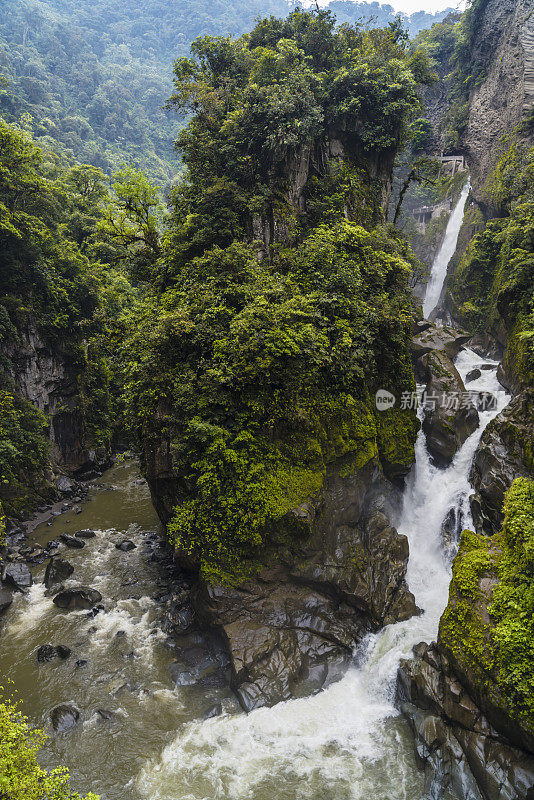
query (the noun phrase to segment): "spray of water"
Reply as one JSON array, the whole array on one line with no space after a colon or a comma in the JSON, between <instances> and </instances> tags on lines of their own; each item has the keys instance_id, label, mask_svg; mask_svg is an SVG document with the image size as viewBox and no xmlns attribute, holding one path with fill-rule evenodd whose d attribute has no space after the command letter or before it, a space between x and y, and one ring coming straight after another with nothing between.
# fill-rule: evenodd
<instances>
[{"instance_id":1,"label":"spray of water","mask_svg":"<svg viewBox=\"0 0 534 800\"><path fill-rule=\"evenodd\" d=\"M470 184L468 180L462 191L459 199L449 219L443 241L434 261L423 304L423 312L426 318L435 309L438 303L446 276L448 265L455 252L459 234L464 214L465 206L470 189Z\"/></svg>"}]
</instances>

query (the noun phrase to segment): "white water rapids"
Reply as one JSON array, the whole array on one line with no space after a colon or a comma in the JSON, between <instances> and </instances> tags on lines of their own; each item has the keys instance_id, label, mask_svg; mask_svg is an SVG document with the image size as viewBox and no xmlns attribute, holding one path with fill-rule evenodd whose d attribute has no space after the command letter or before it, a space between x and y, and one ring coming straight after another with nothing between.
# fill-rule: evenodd
<instances>
[{"instance_id":1,"label":"white water rapids","mask_svg":"<svg viewBox=\"0 0 534 800\"><path fill-rule=\"evenodd\" d=\"M470 189L470 184L468 180L463 188L459 199L449 218L444 238L433 264L430 279L427 285L423 306L424 317L428 317L437 306L445 280L449 263L455 253L466 204Z\"/></svg>"},{"instance_id":2,"label":"white water rapids","mask_svg":"<svg viewBox=\"0 0 534 800\"><path fill-rule=\"evenodd\" d=\"M417 459L405 491L403 511L396 527L410 539L410 558L407 578L419 606L425 610L421 616L389 626L366 641L360 667L351 668L343 679L314 697L290 701L245 715L228 715L187 724L157 758L143 768L136 784L142 796L150 800L343 800L422 800L423 792L422 780L412 756L413 744L393 704L398 660L410 656L413 645L421 641L432 641L436 636L439 619L447 601L451 569L443 548L441 528L448 511L453 507L463 513L463 527L471 525L468 497L472 490L467 479L473 456L485 426L507 403L509 398L497 382L495 369L482 371L481 378L468 384L470 389L496 393L498 408L480 413L480 427L467 440L448 469L439 469L431 465L422 432L416 444ZM467 349L457 357L456 365L463 378L473 367L489 363Z\"/></svg>"}]
</instances>

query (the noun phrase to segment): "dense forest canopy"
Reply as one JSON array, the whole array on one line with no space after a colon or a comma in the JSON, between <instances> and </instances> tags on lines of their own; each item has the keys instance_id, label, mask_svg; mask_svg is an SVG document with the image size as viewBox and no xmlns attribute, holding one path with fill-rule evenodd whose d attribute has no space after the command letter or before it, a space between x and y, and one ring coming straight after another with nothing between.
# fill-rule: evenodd
<instances>
[{"instance_id":1,"label":"dense forest canopy","mask_svg":"<svg viewBox=\"0 0 534 800\"><path fill-rule=\"evenodd\" d=\"M32 115L31 128L43 143L55 147L59 144L78 160L112 172L125 162L138 166L163 186L179 171L179 157L172 151L180 120L163 108L171 90L172 63L177 57L187 55L192 40L202 35L236 36L251 28L256 18L270 14L285 16L291 7L285 0L224 1L178 0L170 3L157 0L116 1L98 0L89 4L62 0L6 0L0 6L0 74L10 80L7 87L0 87L0 114L10 121L19 122L23 114ZM386 5L335 1L334 6L340 22L371 21L374 26L385 25L394 18L393 9ZM413 33L444 15L420 13L405 19L408 30Z\"/></svg>"},{"instance_id":2,"label":"dense forest canopy","mask_svg":"<svg viewBox=\"0 0 534 800\"><path fill-rule=\"evenodd\" d=\"M412 386L412 375L406 348L412 307L408 285L414 259L404 241L382 223L383 191L393 159L419 109L418 85L432 79L425 54L409 49L407 38L397 23L372 31L346 26L338 28L329 12L295 12L287 20L265 19L243 38L201 37L192 46L193 57L176 61L173 104L193 114L178 138L187 172L172 194L173 211L154 276L163 293L156 293L125 346L130 370L127 392L130 411L146 443L159 425L171 434L172 474L182 487L182 501L170 526L181 552L206 571L235 580L247 559L264 540L269 524L321 487L328 461L342 457L359 464L388 449L387 431L379 431L369 400L380 384ZM403 428L400 438L408 461L415 431L414 420L389 419ZM296 180L294 164L306 163L306 171ZM273 238L257 235L272 230Z\"/></svg>"}]
</instances>

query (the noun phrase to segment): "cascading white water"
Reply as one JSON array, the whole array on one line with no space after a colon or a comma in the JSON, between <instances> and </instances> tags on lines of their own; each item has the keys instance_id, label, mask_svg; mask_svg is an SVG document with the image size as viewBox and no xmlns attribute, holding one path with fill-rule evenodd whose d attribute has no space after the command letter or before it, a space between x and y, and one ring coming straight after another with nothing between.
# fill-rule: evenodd
<instances>
[{"instance_id":1,"label":"cascading white water","mask_svg":"<svg viewBox=\"0 0 534 800\"><path fill-rule=\"evenodd\" d=\"M480 413L480 427L467 440L448 469L441 470L431 465L422 432L416 444L416 465L408 481L398 530L408 537L411 549L407 580L424 614L390 626L367 639L360 654L360 666L352 668L342 680L314 697L282 703L270 709L259 709L247 715L229 715L185 724L160 756L146 764L137 779L137 791L148 800L273 800L369 800L423 800L423 781L413 759L413 741L392 702L399 659L410 656L414 644L435 639L439 618L447 602L450 568L443 546L441 528L448 511L454 507L462 514L465 527L471 525L467 501L471 491L468 475L473 456L485 426L507 403L509 399L496 380L496 362L492 370L483 370L480 378L468 385L471 390L493 392L497 397L497 407ZM468 349L460 354L455 364L462 376L485 361Z\"/></svg>"},{"instance_id":2,"label":"cascading white water","mask_svg":"<svg viewBox=\"0 0 534 800\"><path fill-rule=\"evenodd\" d=\"M468 180L463 188L459 199L450 216L443 241L432 266L431 275L426 290L423 306L423 313L426 318L434 310L439 300L447 272L448 265L455 252L464 214L465 207L470 189L470 184Z\"/></svg>"}]
</instances>

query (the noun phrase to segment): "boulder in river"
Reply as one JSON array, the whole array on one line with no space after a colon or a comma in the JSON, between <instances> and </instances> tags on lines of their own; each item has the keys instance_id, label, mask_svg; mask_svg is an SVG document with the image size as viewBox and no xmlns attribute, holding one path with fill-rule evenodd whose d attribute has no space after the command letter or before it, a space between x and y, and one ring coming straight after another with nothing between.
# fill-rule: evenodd
<instances>
[{"instance_id":1,"label":"boulder in river","mask_svg":"<svg viewBox=\"0 0 534 800\"><path fill-rule=\"evenodd\" d=\"M99 718L100 721L112 721L115 716L115 712L107 710L108 709L97 709L96 713Z\"/></svg>"},{"instance_id":2,"label":"boulder in river","mask_svg":"<svg viewBox=\"0 0 534 800\"><path fill-rule=\"evenodd\" d=\"M128 552L136 549L135 543L130 540L124 540L114 546L118 549L123 552Z\"/></svg>"},{"instance_id":3,"label":"boulder in river","mask_svg":"<svg viewBox=\"0 0 534 800\"><path fill-rule=\"evenodd\" d=\"M480 369L476 368L467 373L465 380L466 383L471 382L480 378L482 373Z\"/></svg>"},{"instance_id":4,"label":"boulder in river","mask_svg":"<svg viewBox=\"0 0 534 800\"><path fill-rule=\"evenodd\" d=\"M32 586L33 581L30 569L24 562L15 562L13 563L9 563L4 567L3 574L3 581L13 587L16 591L25 592Z\"/></svg>"},{"instance_id":5,"label":"boulder in river","mask_svg":"<svg viewBox=\"0 0 534 800\"><path fill-rule=\"evenodd\" d=\"M63 591L56 595L53 600L54 604L60 608L68 611L79 610L87 610L91 609L102 600L102 595L96 590L89 587L82 586L78 586Z\"/></svg>"},{"instance_id":6,"label":"boulder in river","mask_svg":"<svg viewBox=\"0 0 534 800\"><path fill-rule=\"evenodd\" d=\"M11 606L13 600L13 596L11 592L4 588L0 588L0 614L6 610Z\"/></svg>"},{"instance_id":7,"label":"boulder in river","mask_svg":"<svg viewBox=\"0 0 534 800\"><path fill-rule=\"evenodd\" d=\"M58 658L65 660L69 658L72 652L71 649L63 645L54 646L49 644L47 644L40 647L37 652L37 661L40 663L44 663L52 661Z\"/></svg>"},{"instance_id":8,"label":"boulder in river","mask_svg":"<svg viewBox=\"0 0 534 800\"><path fill-rule=\"evenodd\" d=\"M414 359L417 359L430 352L439 351L446 353L448 357L452 359L456 357L464 344L470 339L471 335L466 331L448 326L437 326L424 320L420 323L420 326L412 340L411 348Z\"/></svg>"},{"instance_id":9,"label":"boulder in river","mask_svg":"<svg viewBox=\"0 0 534 800\"><path fill-rule=\"evenodd\" d=\"M56 488L63 494L68 494L74 491L75 487L75 483L71 479L66 476L60 476L56 481Z\"/></svg>"},{"instance_id":10,"label":"boulder in river","mask_svg":"<svg viewBox=\"0 0 534 800\"><path fill-rule=\"evenodd\" d=\"M53 728L56 732L61 733L75 726L80 717L80 712L74 705L66 704L62 704L55 707L50 713Z\"/></svg>"},{"instance_id":11,"label":"boulder in river","mask_svg":"<svg viewBox=\"0 0 534 800\"><path fill-rule=\"evenodd\" d=\"M63 543L68 547L74 549L81 549L85 546L85 542L83 539L74 537L67 534L61 534L60 538Z\"/></svg>"},{"instance_id":12,"label":"boulder in river","mask_svg":"<svg viewBox=\"0 0 534 800\"><path fill-rule=\"evenodd\" d=\"M94 530L88 529L84 529L76 532L74 535L77 538L86 539L90 539L95 538L96 534Z\"/></svg>"},{"instance_id":13,"label":"boulder in river","mask_svg":"<svg viewBox=\"0 0 534 800\"><path fill-rule=\"evenodd\" d=\"M427 406L423 423L423 430L426 436L427 446L435 462L440 466L448 466L457 452L466 440L478 427L479 419L478 411L472 401L467 397L464 384L456 368L446 353L435 351L423 356L420 360L423 369L426 373L427 384L426 389Z\"/></svg>"},{"instance_id":14,"label":"boulder in river","mask_svg":"<svg viewBox=\"0 0 534 800\"><path fill-rule=\"evenodd\" d=\"M46 568L44 582L46 587L48 588L61 583L72 575L74 571L74 567L66 560L59 557L53 557L50 561Z\"/></svg>"}]
</instances>

